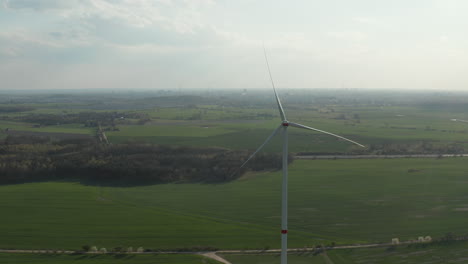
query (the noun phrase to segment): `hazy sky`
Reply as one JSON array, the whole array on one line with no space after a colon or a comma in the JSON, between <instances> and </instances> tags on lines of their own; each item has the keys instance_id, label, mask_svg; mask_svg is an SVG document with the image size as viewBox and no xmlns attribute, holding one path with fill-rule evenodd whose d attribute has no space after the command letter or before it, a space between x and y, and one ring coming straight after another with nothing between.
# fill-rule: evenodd
<instances>
[{"instance_id":1,"label":"hazy sky","mask_svg":"<svg viewBox=\"0 0 468 264\"><path fill-rule=\"evenodd\" d=\"M0 0L0 89L140 88L151 89L180 88L251 88L270 87L262 46L263 41L268 53L273 76L279 88L333 88L348 87L381 88L456 89L468 89L468 1L462 0L214 0Z\"/></svg>"}]
</instances>

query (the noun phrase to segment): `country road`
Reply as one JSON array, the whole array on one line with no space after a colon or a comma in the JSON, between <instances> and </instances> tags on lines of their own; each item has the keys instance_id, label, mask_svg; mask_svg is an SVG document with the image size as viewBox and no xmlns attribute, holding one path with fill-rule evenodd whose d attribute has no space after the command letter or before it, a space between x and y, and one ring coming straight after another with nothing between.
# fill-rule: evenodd
<instances>
[{"instance_id":1,"label":"country road","mask_svg":"<svg viewBox=\"0 0 468 264\"><path fill-rule=\"evenodd\" d=\"M281 252L281 249L270 249L266 250L262 249L253 249L251 250L229 250L207 251L196 252L194 251L162 251L140 252L119 252L117 254L198 254L202 255L214 253L215 254L237 254L272 253L277 253ZM98 252L89 252L77 251L63 250L41 249L31 250L33 249L0 249L0 253L17 253L34 254L38 253L45 254L49 253L52 254L116 254L117 252L111 252L104 253ZM384 243L380 244L364 244L348 245L329 247L326 249L343 249L358 248L381 247L390 246L392 243ZM317 248L290 248L287 252L295 252L312 251ZM419 242L408 241L410 242L402 242L399 244L421 243Z\"/></svg>"},{"instance_id":2,"label":"country road","mask_svg":"<svg viewBox=\"0 0 468 264\"><path fill-rule=\"evenodd\" d=\"M39 250L17 249L0 249L0 253L34 254L150 254L188 254L201 255L206 257L220 262L224 264L233 264L228 261L217 254L267 254L280 253L282 249L256 250L225 250L213 251L201 252L183 251L185 252L177 251L165 251L143 252L118 252L120 253L110 252L105 253L97 252L84 252L80 251L58 250L43 249ZM381 244L365 244L347 245L330 247L326 247L327 250L359 248L380 247L384 247L391 246L391 243L383 243ZM293 248L288 250L289 253L312 251L317 250L317 248ZM401 244L422 243L415 241L408 241L399 243Z\"/></svg>"}]
</instances>

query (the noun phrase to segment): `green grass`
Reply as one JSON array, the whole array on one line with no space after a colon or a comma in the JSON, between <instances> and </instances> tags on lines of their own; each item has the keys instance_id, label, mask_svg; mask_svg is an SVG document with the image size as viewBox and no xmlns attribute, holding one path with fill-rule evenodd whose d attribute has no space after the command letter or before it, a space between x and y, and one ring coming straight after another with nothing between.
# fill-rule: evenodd
<instances>
[{"instance_id":1,"label":"green grass","mask_svg":"<svg viewBox=\"0 0 468 264\"><path fill-rule=\"evenodd\" d=\"M77 249L86 244L109 248L120 246L128 246L160 249L201 246L210 246L225 249L279 247L281 172L250 174L234 182L223 184L168 184L127 188L84 186L76 183L56 182L0 186L0 195L2 215L0 219L0 248L34 248ZM340 243L387 242L394 236L404 240L425 236L439 237L449 232L464 234L468 232L466 225L468 197L466 189L466 158L442 159L418 159L295 161L290 168L290 207L289 211L290 247L300 247L333 242Z\"/></svg>"},{"instance_id":2,"label":"green grass","mask_svg":"<svg viewBox=\"0 0 468 264\"><path fill-rule=\"evenodd\" d=\"M147 264L215 264L219 264L220 262L196 255L166 255L162 254L140 255L127 255L123 254L117 255L75 255L53 254L20 254L0 253L0 263L16 263L39 264L66 264L70 263L77 264L111 264L124 263Z\"/></svg>"},{"instance_id":3,"label":"green grass","mask_svg":"<svg viewBox=\"0 0 468 264\"><path fill-rule=\"evenodd\" d=\"M325 237L331 240L346 241L389 241L393 236L406 239L421 235L439 236L449 232L468 232L463 222L468 213L462 210L468 202L464 186L466 176L465 167L466 159L438 159L360 160L297 161L290 168L290 221L291 237L298 236L290 242L300 247L306 244L317 242L317 238ZM134 200L153 206L163 207L196 214L208 214L223 219L232 219L274 227L279 223L280 172L256 175L252 178L222 185L167 185L111 190L113 196ZM182 192L183 196L162 195L155 199L149 199L155 193L168 193ZM419 171L410 173L411 168Z\"/></svg>"},{"instance_id":4,"label":"green grass","mask_svg":"<svg viewBox=\"0 0 468 264\"><path fill-rule=\"evenodd\" d=\"M107 190L101 193L98 187L92 187L69 183L41 183L6 186L2 186L1 198L3 202L2 209L5 216L1 218L0 237L0 248L26 248L39 249L43 248L60 249L77 249L86 244L109 248L120 246L126 247L130 246L157 249L168 249L199 246L216 246L226 248L254 245L259 242L252 237L243 242L241 234L248 232L260 237L272 238L267 230L247 224L235 224L200 215L187 215L158 208L141 205L131 200L116 200L106 194Z\"/></svg>"}]
</instances>

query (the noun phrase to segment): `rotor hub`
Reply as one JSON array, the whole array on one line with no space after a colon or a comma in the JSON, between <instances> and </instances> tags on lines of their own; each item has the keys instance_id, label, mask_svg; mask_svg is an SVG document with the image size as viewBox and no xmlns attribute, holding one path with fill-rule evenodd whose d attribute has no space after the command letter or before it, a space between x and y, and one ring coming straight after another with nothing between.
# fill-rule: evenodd
<instances>
[{"instance_id":1,"label":"rotor hub","mask_svg":"<svg viewBox=\"0 0 468 264\"><path fill-rule=\"evenodd\" d=\"M285 127L289 126L289 122L285 121L283 121L282 126L286 126Z\"/></svg>"}]
</instances>

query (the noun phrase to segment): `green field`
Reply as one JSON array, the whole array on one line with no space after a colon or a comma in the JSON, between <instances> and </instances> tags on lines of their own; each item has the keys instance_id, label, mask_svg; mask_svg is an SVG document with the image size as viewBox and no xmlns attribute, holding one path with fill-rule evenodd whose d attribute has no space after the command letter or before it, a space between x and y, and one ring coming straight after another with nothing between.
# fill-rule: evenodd
<instances>
[{"instance_id":1,"label":"green field","mask_svg":"<svg viewBox=\"0 0 468 264\"><path fill-rule=\"evenodd\" d=\"M280 254L252 255L231 255L227 254L222 256L224 258L233 264L273 264L280 263ZM288 263L293 264L328 264L325 259L324 256L320 255L314 256L311 253L307 253L303 255L289 254L288 257Z\"/></svg>"},{"instance_id":2,"label":"green field","mask_svg":"<svg viewBox=\"0 0 468 264\"><path fill-rule=\"evenodd\" d=\"M401 106L371 107L373 106L359 107L332 106L333 111L322 111L315 109L302 108L286 109L289 120L336 133L356 140L367 145L379 143L405 143L427 141L436 144L446 144L455 142L466 147L468 143L468 128L467 124L450 121L453 117L463 119L464 114L457 112L439 111L418 107ZM111 142L124 142L133 140L163 144L171 144L201 146L215 146L239 149L253 149L257 146L279 125L280 121L275 109L233 108L220 115L218 108L206 108L200 107L200 109L190 109L174 108L148 112L150 116L159 118L154 122L146 126L132 125L122 126L121 131L107 133ZM338 141L334 138L303 130L291 129L290 148L292 152L306 151L325 152L341 152L354 149L352 145ZM206 114L201 115L201 120L192 121L174 119L188 116L195 111L200 111ZM273 151L279 149L279 144L272 144L265 151ZM269 114L268 118L259 118L259 114ZM359 115L359 119L354 118Z\"/></svg>"},{"instance_id":3,"label":"green field","mask_svg":"<svg viewBox=\"0 0 468 264\"><path fill-rule=\"evenodd\" d=\"M127 255L123 254L111 255L84 255L76 254L72 255L54 254L14 254L0 253L0 263L49 264L66 264L70 263L77 264L114 264L123 263L146 264L219 264L219 262L201 256L193 255L165 255L161 254L141 255Z\"/></svg>"},{"instance_id":4,"label":"green field","mask_svg":"<svg viewBox=\"0 0 468 264\"><path fill-rule=\"evenodd\" d=\"M235 149L255 149L280 123L276 108L229 107L223 108L219 106L198 105L190 108L184 107L154 108L128 112L147 115L150 121L144 125L139 125L136 119L115 120L118 130L106 132L109 139L112 143L132 142L146 142L160 144L220 147ZM418 106L378 106L366 105L348 106L332 105L314 108L303 105L294 105L285 108L289 120L343 135L366 145L391 143L412 144L423 141L438 145L455 143L460 146L468 147L468 124L450 121L453 118L466 119L463 112L447 109L435 109ZM355 147L347 143L341 142L332 137L298 129L290 129L290 151L294 152L307 151L335 153L353 150ZM94 130L87 128L82 124L77 124L36 127L31 123L0 121L0 129L10 128L24 131L93 134ZM67 109L65 105L37 104L34 111L16 113L16 115L37 114L59 114L92 111L103 112L104 110L76 109ZM278 151L279 144L272 143L265 151ZM190 120L194 114L198 115L195 120ZM108 112L115 112L119 110L105 110Z\"/></svg>"},{"instance_id":5,"label":"green field","mask_svg":"<svg viewBox=\"0 0 468 264\"><path fill-rule=\"evenodd\" d=\"M279 248L280 196L280 172L249 174L234 182L222 184L168 184L127 188L87 186L69 182L32 183L0 186L0 193L2 216L0 220L0 248L23 248L78 249L83 245L94 245L107 248L132 246L156 249L187 248L201 246L207 246L224 249ZM425 236L440 237L449 232L465 235L468 231L466 225L468 197L466 186L466 158L447 158L443 159L409 159L355 160L295 161L290 168L290 243L290 247L301 247L334 242L339 243L389 242L394 236L404 240Z\"/></svg>"},{"instance_id":6,"label":"green field","mask_svg":"<svg viewBox=\"0 0 468 264\"><path fill-rule=\"evenodd\" d=\"M33 126L36 124L20 122L4 121L0 121L0 130L4 131L4 130L8 128L13 130L24 131L34 132L49 133L60 133L83 134L88 134L90 135L94 133L95 129L89 128L84 126L80 124L69 124L49 126L37 127Z\"/></svg>"}]
</instances>

